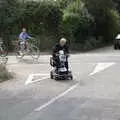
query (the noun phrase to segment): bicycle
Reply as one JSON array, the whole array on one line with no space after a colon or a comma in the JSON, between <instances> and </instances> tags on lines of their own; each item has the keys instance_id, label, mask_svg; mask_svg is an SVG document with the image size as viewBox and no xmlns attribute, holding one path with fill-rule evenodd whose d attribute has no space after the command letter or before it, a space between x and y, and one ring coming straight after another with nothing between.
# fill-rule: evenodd
<instances>
[{"instance_id":1,"label":"bicycle","mask_svg":"<svg viewBox=\"0 0 120 120\"><path fill-rule=\"evenodd\" d=\"M6 47L5 46L1 40L0 43L0 64L6 64L8 60L7 54L8 56L8 51Z\"/></svg>"},{"instance_id":2,"label":"bicycle","mask_svg":"<svg viewBox=\"0 0 120 120\"><path fill-rule=\"evenodd\" d=\"M22 60L25 55L31 55L31 56L35 62L36 61L39 59L40 55L40 51L38 47L37 46L36 44L35 46L33 39L28 39L27 42L23 41L19 41L19 42L16 48L16 56L17 60Z\"/></svg>"}]
</instances>

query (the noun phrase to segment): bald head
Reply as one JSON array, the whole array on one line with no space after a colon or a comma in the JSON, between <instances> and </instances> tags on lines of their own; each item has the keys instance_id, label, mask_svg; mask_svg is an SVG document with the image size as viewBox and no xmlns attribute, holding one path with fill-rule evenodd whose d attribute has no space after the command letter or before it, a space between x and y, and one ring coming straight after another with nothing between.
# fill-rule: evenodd
<instances>
[{"instance_id":1,"label":"bald head","mask_svg":"<svg viewBox=\"0 0 120 120\"><path fill-rule=\"evenodd\" d=\"M27 31L26 28L23 28L22 31L25 32Z\"/></svg>"},{"instance_id":2,"label":"bald head","mask_svg":"<svg viewBox=\"0 0 120 120\"><path fill-rule=\"evenodd\" d=\"M60 45L62 46L66 45L67 41L65 38L61 38L60 41Z\"/></svg>"}]
</instances>

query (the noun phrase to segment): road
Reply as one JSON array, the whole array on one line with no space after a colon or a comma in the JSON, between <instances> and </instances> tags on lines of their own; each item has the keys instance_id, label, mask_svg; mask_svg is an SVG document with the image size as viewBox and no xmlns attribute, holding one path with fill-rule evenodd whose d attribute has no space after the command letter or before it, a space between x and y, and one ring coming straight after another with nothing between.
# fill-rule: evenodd
<instances>
[{"instance_id":1,"label":"road","mask_svg":"<svg viewBox=\"0 0 120 120\"><path fill-rule=\"evenodd\" d=\"M120 51L114 51L112 47L108 47L95 50L91 51L87 53L80 53L72 54L70 58L70 66L73 72L74 80L66 81L57 81L49 79L49 72L51 68L49 64L49 55L41 55L39 63L33 63L32 59L29 56L24 58L24 60L19 63L16 60L15 56L9 56L9 60L7 66L7 67L14 75L14 79L5 82L0 84L0 120L120 120L120 81L119 77L120 71Z\"/></svg>"}]
</instances>

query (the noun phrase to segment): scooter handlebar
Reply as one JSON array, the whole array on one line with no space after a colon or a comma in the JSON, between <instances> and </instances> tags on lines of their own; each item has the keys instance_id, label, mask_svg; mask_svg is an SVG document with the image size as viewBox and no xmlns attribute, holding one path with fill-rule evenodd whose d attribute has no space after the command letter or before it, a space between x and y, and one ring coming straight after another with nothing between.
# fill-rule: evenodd
<instances>
[{"instance_id":1,"label":"scooter handlebar","mask_svg":"<svg viewBox=\"0 0 120 120\"><path fill-rule=\"evenodd\" d=\"M58 56L61 54L57 53L54 55ZM69 54L64 54L68 57L71 55Z\"/></svg>"}]
</instances>

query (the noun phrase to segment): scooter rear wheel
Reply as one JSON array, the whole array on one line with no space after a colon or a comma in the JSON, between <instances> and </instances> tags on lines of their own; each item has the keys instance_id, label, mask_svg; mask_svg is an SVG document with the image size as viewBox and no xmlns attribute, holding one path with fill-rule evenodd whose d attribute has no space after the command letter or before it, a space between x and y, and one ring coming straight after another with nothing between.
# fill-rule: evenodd
<instances>
[{"instance_id":1,"label":"scooter rear wheel","mask_svg":"<svg viewBox=\"0 0 120 120\"><path fill-rule=\"evenodd\" d=\"M59 79L56 75L54 79L57 81L59 81Z\"/></svg>"},{"instance_id":2,"label":"scooter rear wheel","mask_svg":"<svg viewBox=\"0 0 120 120\"><path fill-rule=\"evenodd\" d=\"M73 80L73 76L70 76L70 80Z\"/></svg>"},{"instance_id":3,"label":"scooter rear wheel","mask_svg":"<svg viewBox=\"0 0 120 120\"><path fill-rule=\"evenodd\" d=\"M53 79L53 72L50 72L50 78Z\"/></svg>"}]
</instances>

